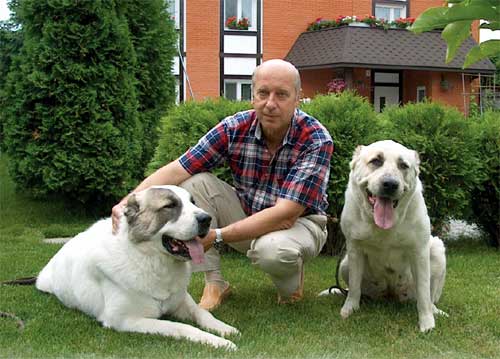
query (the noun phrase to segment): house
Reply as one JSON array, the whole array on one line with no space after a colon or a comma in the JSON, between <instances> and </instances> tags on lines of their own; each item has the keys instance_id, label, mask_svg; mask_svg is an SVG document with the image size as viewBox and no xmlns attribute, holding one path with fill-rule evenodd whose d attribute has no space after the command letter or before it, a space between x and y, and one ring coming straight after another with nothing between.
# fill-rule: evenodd
<instances>
[{"instance_id":1,"label":"house","mask_svg":"<svg viewBox=\"0 0 500 359\"><path fill-rule=\"evenodd\" d=\"M445 64L446 43L440 38L440 32L433 32L416 35L404 29L365 27L356 24L307 32L308 25L319 18L335 19L341 16L366 16L371 15L389 22L401 18L416 17L427 8L443 5L443 0L315 0L309 1L219 0L172 0L171 8L179 33L179 51L174 70L178 79L179 101L223 96L228 98L246 100L251 99L251 75L255 67L267 59L282 58L291 62L300 70L304 97L311 97L328 91L327 84L333 79L341 79L347 88L353 88L372 102L377 111L390 104L420 101L425 98L455 106L466 113L470 104L481 92L483 81L477 78L491 76L496 69L489 60L480 61L464 71L461 67L466 51L478 42L479 30L476 24L473 36L467 40L454 61L449 64Z\"/></svg>"}]
</instances>

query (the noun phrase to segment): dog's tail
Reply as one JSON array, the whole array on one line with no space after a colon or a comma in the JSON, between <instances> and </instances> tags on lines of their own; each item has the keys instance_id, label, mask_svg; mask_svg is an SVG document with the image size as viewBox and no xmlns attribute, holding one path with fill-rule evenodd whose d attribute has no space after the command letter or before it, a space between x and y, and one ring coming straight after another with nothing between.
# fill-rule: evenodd
<instances>
[{"instance_id":1,"label":"dog's tail","mask_svg":"<svg viewBox=\"0 0 500 359\"><path fill-rule=\"evenodd\" d=\"M0 282L0 285L32 285L36 283L37 278L36 276L34 277L27 277L11 280Z\"/></svg>"}]
</instances>

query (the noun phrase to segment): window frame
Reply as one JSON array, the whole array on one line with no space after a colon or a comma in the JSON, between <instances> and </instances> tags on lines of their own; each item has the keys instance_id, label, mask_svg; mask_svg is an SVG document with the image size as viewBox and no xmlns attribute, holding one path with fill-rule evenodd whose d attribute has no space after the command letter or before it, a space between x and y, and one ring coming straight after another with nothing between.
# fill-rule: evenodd
<instances>
[{"instance_id":1,"label":"window frame","mask_svg":"<svg viewBox=\"0 0 500 359\"><path fill-rule=\"evenodd\" d=\"M180 18L181 20L180 11L180 0L169 0L167 10L172 18L175 24L175 27L178 31L180 28Z\"/></svg>"},{"instance_id":2,"label":"window frame","mask_svg":"<svg viewBox=\"0 0 500 359\"><path fill-rule=\"evenodd\" d=\"M257 31L257 0L224 0L224 31ZM226 26L225 22L227 21L228 17L226 14L226 10L227 8L226 3L229 1L237 1L237 12L236 16L238 20L242 18L243 1L251 1L251 18L249 18L250 24L247 30L235 29L231 29Z\"/></svg>"},{"instance_id":3,"label":"window frame","mask_svg":"<svg viewBox=\"0 0 500 359\"><path fill-rule=\"evenodd\" d=\"M373 1L373 15L375 16L376 12L376 8L379 7L388 8L390 13L389 17L390 18L386 20L390 22L397 19L394 15L394 9L397 8L401 9L401 13L404 12L404 15L397 18L405 18L410 17L409 0L380 0L376 1Z\"/></svg>"},{"instance_id":4,"label":"window frame","mask_svg":"<svg viewBox=\"0 0 500 359\"><path fill-rule=\"evenodd\" d=\"M226 98L227 100L226 93L226 83L235 83L236 85L236 101L250 101L253 99L252 82L251 80L243 79L225 79L224 82L224 98ZM244 85L245 84L249 84L250 86L250 99L246 100L242 100L241 96L242 94L242 85Z\"/></svg>"}]
</instances>

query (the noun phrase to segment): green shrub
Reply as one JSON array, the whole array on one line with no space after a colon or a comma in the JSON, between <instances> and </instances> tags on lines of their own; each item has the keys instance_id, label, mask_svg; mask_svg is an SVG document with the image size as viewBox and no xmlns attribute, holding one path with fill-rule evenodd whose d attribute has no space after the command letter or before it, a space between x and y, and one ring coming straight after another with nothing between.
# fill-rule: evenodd
<instances>
[{"instance_id":1,"label":"green shrub","mask_svg":"<svg viewBox=\"0 0 500 359\"><path fill-rule=\"evenodd\" d=\"M162 0L148 1L146 5L137 0L111 1L24 0L14 7L24 37L20 55L13 58L4 91L5 99L2 117L5 135L5 147L10 159L10 173L19 187L39 196L59 195L72 200L108 206L129 191L144 176L144 169L152 154L156 141L156 130L160 118L174 98L174 84L170 72L176 35Z\"/></svg>"},{"instance_id":2,"label":"green shrub","mask_svg":"<svg viewBox=\"0 0 500 359\"><path fill-rule=\"evenodd\" d=\"M176 50L177 34L167 9L168 2L164 0L150 0L146 1L132 0L120 0L120 6L124 7L124 13L127 18L128 25L132 42L137 59L135 71L136 84L135 88L138 104L139 119L145 135L145 139L142 144L141 172L152 157L158 141L159 126L161 119L166 113L169 107L175 104L175 78L171 71Z\"/></svg>"},{"instance_id":3,"label":"green shrub","mask_svg":"<svg viewBox=\"0 0 500 359\"><path fill-rule=\"evenodd\" d=\"M368 101L352 92L347 91L340 94L323 95L315 97L311 102L303 105L302 109L306 112L320 121L328 130L332 137L334 145L334 152L331 160L330 171L330 177L327 191L329 204L328 213L330 217L328 224L328 240L322 252L332 255L340 253L345 239L338 223L344 203L344 194L348 181L350 169L349 165L356 147L363 144L367 145L377 139L376 134L380 132L375 112Z\"/></svg>"},{"instance_id":4,"label":"green shrub","mask_svg":"<svg viewBox=\"0 0 500 359\"><path fill-rule=\"evenodd\" d=\"M4 131L3 129L5 121L5 115L3 110L7 105L7 97L5 91L6 83L5 79L10 71L14 58L18 55L22 44L22 32L20 28L19 30L13 21L0 21L0 150L5 151L4 140Z\"/></svg>"},{"instance_id":5,"label":"green shrub","mask_svg":"<svg viewBox=\"0 0 500 359\"><path fill-rule=\"evenodd\" d=\"M134 183L134 176L138 176L143 132L138 118L133 76L136 59L130 39L126 19L115 6L115 2L69 2L61 0L27 0L19 3L18 14L23 28L24 41L16 70L9 73L7 88L8 104L6 110L5 143L10 160L10 171L17 185L37 195L57 194L84 202L91 200L100 201L123 195Z\"/></svg>"},{"instance_id":6,"label":"green shrub","mask_svg":"<svg viewBox=\"0 0 500 359\"><path fill-rule=\"evenodd\" d=\"M186 151L190 147L196 144L202 136L224 118L237 112L250 109L251 105L247 102L230 101L222 98L215 100L206 100L202 102L196 102L192 101L186 102L170 110L167 116L162 119L162 127L157 148L153 157L147 168L147 174L149 174L166 164L176 159ZM220 170L216 173L224 180L231 182L228 172L225 170Z\"/></svg>"},{"instance_id":7,"label":"green shrub","mask_svg":"<svg viewBox=\"0 0 500 359\"><path fill-rule=\"evenodd\" d=\"M340 94L322 95L316 97L309 103L303 105L301 109L317 119L327 128L331 135L334 143L334 151L331 162L328 192L329 207L328 211L331 216L339 218L344 204L344 193L346 189L350 170L349 165L356 147L363 144L367 145L377 139L376 134L380 133L376 115L370 103L365 99L349 91Z\"/></svg>"},{"instance_id":8,"label":"green shrub","mask_svg":"<svg viewBox=\"0 0 500 359\"><path fill-rule=\"evenodd\" d=\"M479 161L482 165L485 172L484 180L474 189L471 202L473 211L474 221L482 227L489 236L488 241L490 245L499 247L500 235L500 213L499 215L500 204L500 112L496 111L488 111L481 117L473 120L476 133L478 137L478 147L477 149Z\"/></svg>"},{"instance_id":9,"label":"green shrub","mask_svg":"<svg viewBox=\"0 0 500 359\"><path fill-rule=\"evenodd\" d=\"M380 115L384 126L385 137L392 139L418 152L421 160L420 175L424 188L424 194L431 221L438 231L445 220L449 218L467 218L470 214L470 200L472 191L482 179L481 165L478 160L478 150L475 138L471 132L471 125L458 110L433 103L420 103L418 104L408 104L403 107L392 107L387 109Z\"/></svg>"}]
</instances>

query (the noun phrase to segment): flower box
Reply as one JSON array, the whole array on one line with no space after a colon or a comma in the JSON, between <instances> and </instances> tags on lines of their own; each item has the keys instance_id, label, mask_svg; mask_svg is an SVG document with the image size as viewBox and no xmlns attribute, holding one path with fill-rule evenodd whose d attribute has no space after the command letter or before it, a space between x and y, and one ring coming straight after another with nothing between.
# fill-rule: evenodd
<instances>
[{"instance_id":1,"label":"flower box","mask_svg":"<svg viewBox=\"0 0 500 359\"><path fill-rule=\"evenodd\" d=\"M232 30L246 30L250 27L250 23L249 19L245 17L239 19L238 20L236 16L226 18L225 27Z\"/></svg>"}]
</instances>

